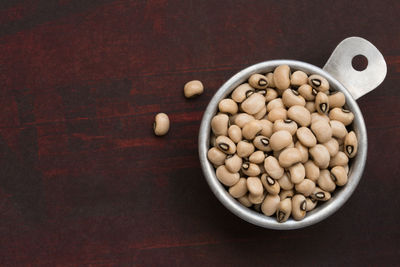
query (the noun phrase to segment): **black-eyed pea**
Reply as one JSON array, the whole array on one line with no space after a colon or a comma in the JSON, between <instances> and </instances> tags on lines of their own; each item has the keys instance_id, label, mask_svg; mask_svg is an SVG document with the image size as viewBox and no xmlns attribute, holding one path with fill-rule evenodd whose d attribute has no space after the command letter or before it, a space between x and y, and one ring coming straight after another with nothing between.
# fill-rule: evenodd
<instances>
[{"instance_id":1,"label":"black-eyed pea","mask_svg":"<svg viewBox=\"0 0 400 267\"><path fill-rule=\"evenodd\" d=\"M272 72L265 74L266 77L268 82L268 86L272 88L275 88L276 87L275 84L273 76L273 73Z\"/></svg>"},{"instance_id":2,"label":"black-eyed pea","mask_svg":"<svg viewBox=\"0 0 400 267\"><path fill-rule=\"evenodd\" d=\"M347 156L344 152L340 151L335 155L335 156L331 158L329 163L329 167L342 166L343 166L347 165L349 160Z\"/></svg>"},{"instance_id":3,"label":"black-eyed pea","mask_svg":"<svg viewBox=\"0 0 400 267\"><path fill-rule=\"evenodd\" d=\"M153 128L155 135L160 136L166 135L168 133L170 126L170 121L168 115L164 113L158 113L155 117L153 125Z\"/></svg>"},{"instance_id":4,"label":"black-eyed pea","mask_svg":"<svg viewBox=\"0 0 400 267\"><path fill-rule=\"evenodd\" d=\"M274 89L270 88L267 88L266 90L265 99L266 103L270 102L272 100L277 98L278 96L278 92Z\"/></svg>"},{"instance_id":5,"label":"black-eyed pea","mask_svg":"<svg viewBox=\"0 0 400 267\"><path fill-rule=\"evenodd\" d=\"M307 162L309 157L308 148L306 146L302 145L303 144L299 141L296 142L294 147L298 149L300 152L302 157L301 162L302 164L303 162L303 164Z\"/></svg>"},{"instance_id":6,"label":"black-eyed pea","mask_svg":"<svg viewBox=\"0 0 400 267\"><path fill-rule=\"evenodd\" d=\"M292 89L287 89L283 92L282 97L282 101L285 106L286 107L288 108L295 105L305 106L305 100L296 90Z\"/></svg>"},{"instance_id":7,"label":"black-eyed pea","mask_svg":"<svg viewBox=\"0 0 400 267\"><path fill-rule=\"evenodd\" d=\"M340 140L340 139L344 139L348 132L345 126L342 122L335 120L331 120L330 123L330 125L332 129L332 136Z\"/></svg>"},{"instance_id":8,"label":"black-eyed pea","mask_svg":"<svg viewBox=\"0 0 400 267\"><path fill-rule=\"evenodd\" d=\"M358 143L356 135L354 131L350 131L346 136L344 140L344 151L346 155L350 158L354 158L357 153L358 149Z\"/></svg>"},{"instance_id":9,"label":"black-eyed pea","mask_svg":"<svg viewBox=\"0 0 400 267\"><path fill-rule=\"evenodd\" d=\"M281 65L277 67L276 67L273 73L274 83L277 89L284 90L290 87L290 76L291 75L290 71L290 67L287 65Z\"/></svg>"},{"instance_id":10,"label":"black-eyed pea","mask_svg":"<svg viewBox=\"0 0 400 267\"><path fill-rule=\"evenodd\" d=\"M261 171L258 165L250 162L243 162L241 168L242 173L248 176L258 176L261 172Z\"/></svg>"},{"instance_id":11,"label":"black-eyed pea","mask_svg":"<svg viewBox=\"0 0 400 267\"><path fill-rule=\"evenodd\" d=\"M305 105L305 107L311 114L316 111L315 106L315 102L313 101L307 101Z\"/></svg>"},{"instance_id":12,"label":"black-eyed pea","mask_svg":"<svg viewBox=\"0 0 400 267\"><path fill-rule=\"evenodd\" d=\"M253 152L249 157L249 161L252 163L259 164L263 163L265 159L265 155L263 151L258 150L258 151Z\"/></svg>"},{"instance_id":13,"label":"black-eyed pea","mask_svg":"<svg viewBox=\"0 0 400 267\"><path fill-rule=\"evenodd\" d=\"M324 120L319 120L311 124L311 129L314 134L315 135L317 140L319 143L323 143L328 142L331 138L332 140L332 130L329 123Z\"/></svg>"},{"instance_id":14,"label":"black-eyed pea","mask_svg":"<svg viewBox=\"0 0 400 267\"><path fill-rule=\"evenodd\" d=\"M304 164L305 170L305 176L308 180L309 179L315 183L318 179L320 175L320 170L318 166L317 166L311 159Z\"/></svg>"},{"instance_id":15,"label":"black-eyed pea","mask_svg":"<svg viewBox=\"0 0 400 267\"><path fill-rule=\"evenodd\" d=\"M231 95L231 97L234 101L238 103L242 103L246 98L255 92L255 89L248 84L249 83L245 83L238 86L238 87L234 89Z\"/></svg>"},{"instance_id":16,"label":"black-eyed pea","mask_svg":"<svg viewBox=\"0 0 400 267\"><path fill-rule=\"evenodd\" d=\"M268 112L269 112L274 109L277 108L283 108L285 107L281 98L278 98L271 100L266 106Z\"/></svg>"},{"instance_id":17,"label":"black-eyed pea","mask_svg":"<svg viewBox=\"0 0 400 267\"><path fill-rule=\"evenodd\" d=\"M264 191L262 183L260 179L261 178L255 177L248 177L247 180L247 188L250 194L257 196L262 195ZM254 204L256 204L255 202Z\"/></svg>"},{"instance_id":18,"label":"black-eyed pea","mask_svg":"<svg viewBox=\"0 0 400 267\"><path fill-rule=\"evenodd\" d=\"M258 113L265 105L265 98L262 94L256 93L254 93L251 95L241 103L241 109L245 112L251 115Z\"/></svg>"},{"instance_id":19,"label":"black-eyed pea","mask_svg":"<svg viewBox=\"0 0 400 267\"><path fill-rule=\"evenodd\" d=\"M212 164L214 168L215 169L220 166L222 165L220 165Z\"/></svg>"},{"instance_id":20,"label":"black-eyed pea","mask_svg":"<svg viewBox=\"0 0 400 267\"><path fill-rule=\"evenodd\" d=\"M265 97L267 92L267 88L263 88L265 89L256 89L256 91L255 92L260 94L264 96Z\"/></svg>"},{"instance_id":21,"label":"black-eyed pea","mask_svg":"<svg viewBox=\"0 0 400 267\"><path fill-rule=\"evenodd\" d=\"M254 139L255 136L261 132L262 128L258 120L253 120L255 121L251 121L244 125L244 126L242 129L242 135L244 139L250 140Z\"/></svg>"},{"instance_id":22,"label":"black-eyed pea","mask_svg":"<svg viewBox=\"0 0 400 267\"><path fill-rule=\"evenodd\" d=\"M272 149L270 145L270 139L267 137L260 135L259 135L254 138L253 143L256 148L262 151L267 152L271 151Z\"/></svg>"},{"instance_id":23,"label":"black-eyed pea","mask_svg":"<svg viewBox=\"0 0 400 267\"><path fill-rule=\"evenodd\" d=\"M227 156L227 154L226 154L217 148L215 147L213 147L209 149L207 153L207 156L211 163L212 163L216 166L218 166L223 165Z\"/></svg>"},{"instance_id":24,"label":"black-eyed pea","mask_svg":"<svg viewBox=\"0 0 400 267\"><path fill-rule=\"evenodd\" d=\"M305 170L304 165L300 163L296 163L288 168L290 176L291 182L294 184L298 184L300 183L304 180L305 176Z\"/></svg>"},{"instance_id":25,"label":"black-eyed pea","mask_svg":"<svg viewBox=\"0 0 400 267\"><path fill-rule=\"evenodd\" d=\"M287 119L285 120L276 120L273 125L273 132L276 132L281 130L285 130L289 132L292 136L296 133L298 127L297 126L296 122L292 121L294 120Z\"/></svg>"},{"instance_id":26,"label":"black-eyed pea","mask_svg":"<svg viewBox=\"0 0 400 267\"><path fill-rule=\"evenodd\" d=\"M242 177L243 178L240 178L238 182L229 188L229 194L235 198L239 198L244 196L246 195L248 191L247 186L247 179Z\"/></svg>"},{"instance_id":27,"label":"black-eyed pea","mask_svg":"<svg viewBox=\"0 0 400 267\"><path fill-rule=\"evenodd\" d=\"M279 159L279 157L281 153L284 149L277 151L273 151L273 156L277 159ZM287 148L292 147L290 148L294 147L293 141L289 146L285 147Z\"/></svg>"},{"instance_id":28,"label":"black-eyed pea","mask_svg":"<svg viewBox=\"0 0 400 267\"><path fill-rule=\"evenodd\" d=\"M226 158L224 163L229 172L235 173L239 172L242 166L242 158L240 157L236 154L232 155L228 155Z\"/></svg>"},{"instance_id":29,"label":"black-eyed pea","mask_svg":"<svg viewBox=\"0 0 400 267\"><path fill-rule=\"evenodd\" d=\"M346 169L342 166L336 166L332 168L330 173L331 173L332 180L339 186L343 186L347 183L348 179L348 177Z\"/></svg>"},{"instance_id":30,"label":"black-eyed pea","mask_svg":"<svg viewBox=\"0 0 400 267\"><path fill-rule=\"evenodd\" d=\"M247 194L243 196L238 198L238 200L243 206L248 207L248 208L252 206L253 204L254 203L250 202L249 197L249 195Z\"/></svg>"},{"instance_id":31,"label":"black-eyed pea","mask_svg":"<svg viewBox=\"0 0 400 267\"><path fill-rule=\"evenodd\" d=\"M220 112L227 113L233 115L237 113L238 111L238 106L236 102L229 98L227 98L220 101L218 107L220 111Z\"/></svg>"},{"instance_id":32,"label":"black-eyed pea","mask_svg":"<svg viewBox=\"0 0 400 267\"><path fill-rule=\"evenodd\" d=\"M291 213L292 209L292 200L288 198L287 198L279 202L279 204L276 212L277 220L278 222L282 223L286 221L289 217Z\"/></svg>"},{"instance_id":33,"label":"black-eyed pea","mask_svg":"<svg viewBox=\"0 0 400 267\"><path fill-rule=\"evenodd\" d=\"M320 175L317 181L318 186L323 190L328 192L332 192L335 190L336 186L335 182L333 180L329 171L330 170L325 169L320 171Z\"/></svg>"},{"instance_id":34,"label":"black-eyed pea","mask_svg":"<svg viewBox=\"0 0 400 267\"><path fill-rule=\"evenodd\" d=\"M223 152L227 154L234 154L236 151L236 146L234 142L229 138L225 136L218 136L216 139L216 147L217 147Z\"/></svg>"},{"instance_id":35,"label":"black-eyed pea","mask_svg":"<svg viewBox=\"0 0 400 267\"><path fill-rule=\"evenodd\" d=\"M269 156L265 158L264 163L264 168L268 175L274 179L279 179L283 176L284 172L284 170L280 165L278 161L275 157L271 156Z\"/></svg>"},{"instance_id":36,"label":"black-eyed pea","mask_svg":"<svg viewBox=\"0 0 400 267\"><path fill-rule=\"evenodd\" d=\"M237 144L238 142L242 140L242 131L240 127L236 125L231 125L228 130L228 136L233 142Z\"/></svg>"},{"instance_id":37,"label":"black-eyed pea","mask_svg":"<svg viewBox=\"0 0 400 267\"><path fill-rule=\"evenodd\" d=\"M290 174L286 172L284 172L284 173L278 181L279 184L281 188L281 190L290 190L294 188L294 184L292 183L290 178Z\"/></svg>"},{"instance_id":38,"label":"black-eyed pea","mask_svg":"<svg viewBox=\"0 0 400 267\"><path fill-rule=\"evenodd\" d=\"M266 174L263 174L261 177L261 181L264 187L267 191L270 194L275 195L279 194L280 190L280 187L278 182L274 179L270 177Z\"/></svg>"},{"instance_id":39,"label":"black-eyed pea","mask_svg":"<svg viewBox=\"0 0 400 267\"><path fill-rule=\"evenodd\" d=\"M329 89L329 82L323 77L319 75L315 74L308 76L308 82L310 86L321 92L327 92Z\"/></svg>"},{"instance_id":40,"label":"black-eyed pea","mask_svg":"<svg viewBox=\"0 0 400 267\"><path fill-rule=\"evenodd\" d=\"M317 144L317 140L316 138L309 128L305 127L301 127L296 131L296 135L298 139L304 146L309 147L313 147Z\"/></svg>"},{"instance_id":41,"label":"black-eyed pea","mask_svg":"<svg viewBox=\"0 0 400 267\"><path fill-rule=\"evenodd\" d=\"M331 198L331 194L328 192L323 190L317 186L316 187L312 194L311 193L311 198L315 200L322 201L326 201L330 199Z\"/></svg>"},{"instance_id":42,"label":"black-eyed pea","mask_svg":"<svg viewBox=\"0 0 400 267\"><path fill-rule=\"evenodd\" d=\"M309 85L307 84L303 84L305 85L301 85L298 89L299 94L306 100L309 101L314 101L316 96L318 92L317 90L313 88Z\"/></svg>"},{"instance_id":43,"label":"black-eyed pea","mask_svg":"<svg viewBox=\"0 0 400 267\"><path fill-rule=\"evenodd\" d=\"M211 121L211 126L213 133L217 136L226 136L228 132L228 125L229 119L228 115L224 114L219 114L215 116L214 116Z\"/></svg>"},{"instance_id":44,"label":"black-eyed pea","mask_svg":"<svg viewBox=\"0 0 400 267\"><path fill-rule=\"evenodd\" d=\"M297 105L290 107L287 112L287 115L289 119L293 120L299 124L301 126L306 126L310 125L311 121L311 115L309 111L303 106Z\"/></svg>"},{"instance_id":45,"label":"black-eyed pea","mask_svg":"<svg viewBox=\"0 0 400 267\"><path fill-rule=\"evenodd\" d=\"M275 121L280 119L283 120L287 119L287 110L284 108L275 108L268 113L267 117L271 122L275 122Z\"/></svg>"},{"instance_id":46,"label":"black-eyed pea","mask_svg":"<svg viewBox=\"0 0 400 267\"><path fill-rule=\"evenodd\" d=\"M291 85L295 87L298 87L302 85L307 84L308 80L308 76L305 72L301 71L296 71L292 73L290 81Z\"/></svg>"},{"instance_id":47,"label":"black-eyed pea","mask_svg":"<svg viewBox=\"0 0 400 267\"><path fill-rule=\"evenodd\" d=\"M270 121L266 119L263 119L259 121L260 126L261 124L262 129L260 133L260 134L264 136L269 137L272 135L273 131L273 123Z\"/></svg>"},{"instance_id":48,"label":"black-eyed pea","mask_svg":"<svg viewBox=\"0 0 400 267\"><path fill-rule=\"evenodd\" d=\"M270 146L274 151L278 151L288 146L292 143L292 137L291 133L285 130L281 130L272 134L269 141Z\"/></svg>"},{"instance_id":49,"label":"black-eyed pea","mask_svg":"<svg viewBox=\"0 0 400 267\"><path fill-rule=\"evenodd\" d=\"M260 111L255 114L254 115L255 119L259 120L263 118L266 114L267 110L265 104L264 106Z\"/></svg>"},{"instance_id":50,"label":"black-eyed pea","mask_svg":"<svg viewBox=\"0 0 400 267\"><path fill-rule=\"evenodd\" d=\"M321 114L327 114L329 110L329 101L328 97L325 93L321 92L318 92L318 93L315 100L315 107L318 113Z\"/></svg>"},{"instance_id":51,"label":"black-eyed pea","mask_svg":"<svg viewBox=\"0 0 400 267\"><path fill-rule=\"evenodd\" d=\"M297 163L301 162L302 158L300 151L296 148L286 148L280 153L279 158L279 165L285 168L289 167Z\"/></svg>"},{"instance_id":52,"label":"black-eyed pea","mask_svg":"<svg viewBox=\"0 0 400 267\"><path fill-rule=\"evenodd\" d=\"M243 128L248 122L253 121L255 120L254 116L250 115L246 113L240 113L234 116L234 124L240 127L241 128Z\"/></svg>"},{"instance_id":53,"label":"black-eyed pea","mask_svg":"<svg viewBox=\"0 0 400 267\"><path fill-rule=\"evenodd\" d=\"M279 159L279 155L282 153L283 149L281 150L273 151L272 155L276 158ZM290 145L285 148L291 147L294 147L293 143L290 144Z\"/></svg>"},{"instance_id":54,"label":"black-eyed pea","mask_svg":"<svg viewBox=\"0 0 400 267\"><path fill-rule=\"evenodd\" d=\"M332 92L328 97L329 101L329 105L331 109L336 108L342 108L342 107L345 103L345 96L342 92L334 91L336 92Z\"/></svg>"},{"instance_id":55,"label":"black-eyed pea","mask_svg":"<svg viewBox=\"0 0 400 267\"><path fill-rule=\"evenodd\" d=\"M295 185L295 188L297 192L302 194L307 197L311 195L315 189L315 184L312 180L308 179L304 179L303 181Z\"/></svg>"},{"instance_id":56,"label":"black-eyed pea","mask_svg":"<svg viewBox=\"0 0 400 267\"><path fill-rule=\"evenodd\" d=\"M280 202L280 198L279 195L274 195L268 194L262 203L261 210L265 215L269 216L273 215L276 211L278 207Z\"/></svg>"},{"instance_id":57,"label":"black-eyed pea","mask_svg":"<svg viewBox=\"0 0 400 267\"><path fill-rule=\"evenodd\" d=\"M309 211L313 210L317 205L318 204L317 200L310 198L306 198L307 205L307 209L305 210Z\"/></svg>"},{"instance_id":58,"label":"black-eyed pea","mask_svg":"<svg viewBox=\"0 0 400 267\"><path fill-rule=\"evenodd\" d=\"M311 156L314 162L320 169L324 169L328 167L329 165L330 160L330 156L328 151L326 147L320 144L317 144L317 145L309 149L310 156Z\"/></svg>"},{"instance_id":59,"label":"black-eyed pea","mask_svg":"<svg viewBox=\"0 0 400 267\"><path fill-rule=\"evenodd\" d=\"M202 94L204 90L204 87L201 81L195 80L188 82L184 85L184 94L186 98L191 98Z\"/></svg>"},{"instance_id":60,"label":"black-eyed pea","mask_svg":"<svg viewBox=\"0 0 400 267\"><path fill-rule=\"evenodd\" d=\"M248 82L253 88L259 89L263 89L267 88L268 84L268 79L264 75L258 74L254 74L249 77Z\"/></svg>"},{"instance_id":61,"label":"black-eyed pea","mask_svg":"<svg viewBox=\"0 0 400 267\"><path fill-rule=\"evenodd\" d=\"M220 166L222 165L220 165L212 164L212 165L214 168L215 169Z\"/></svg>"},{"instance_id":62,"label":"black-eyed pea","mask_svg":"<svg viewBox=\"0 0 400 267\"><path fill-rule=\"evenodd\" d=\"M280 198L281 201L287 198L291 199L294 195L294 190L292 189L288 189L290 190L281 190L279 194Z\"/></svg>"},{"instance_id":63,"label":"black-eyed pea","mask_svg":"<svg viewBox=\"0 0 400 267\"><path fill-rule=\"evenodd\" d=\"M261 204L264 200L267 194L266 193L265 191L264 193L260 195L256 195L249 193L248 197L250 202L256 205Z\"/></svg>"},{"instance_id":64,"label":"black-eyed pea","mask_svg":"<svg viewBox=\"0 0 400 267\"><path fill-rule=\"evenodd\" d=\"M347 175L349 174L349 168L348 164L347 164L343 166L345 170Z\"/></svg>"},{"instance_id":65,"label":"black-eyed pea","mask_svg":"<svg viewBox=\"0 0 400 267\"><path fill-rule=\"evenodd\" d=\"M246 158L250 156L255 150L255 149L254 145L246 140L241 140L237 145L237 152L238 156L242 158Z\"/></svg>"},{"instance_id":66,"label":"black-eyed pea","mask_svg":"<svg viewBox=\"0 0 400 267\"><path fill-rule=\"evenodd\" d=\"M216 176L221 183L227 186L231 186L235 184L239 181L240 176L239 173L232 173L228 171L225 165L220 165L216 170Z\"/></svg>"},{"instance_id":67,"label":"black-eyed pea","mask_svg":"<svg viewBox=\"0 0 400 267\"><path fill-rule=\"evenodd\" d=\"M302 220L305 216L306 214L307 204L306 200L304 196L300 194L297 194L292 197L292 212L291 214L294 220Z\"/></svg>"},{"instance_id":68,"label":"black-eyed pea","mask_svg":"<svg viewBox=\"0 0 400 267\"><path fill-rule=\"evenodd\" d=\"M321 114L317 112L313 112L311 115L311 124L315 122L321 120L325 120L323 121L329 122L330 120L328 116L324 114Z\"/></svg>"},{"instance_id":69,"label":"black-eyed pea","mask_svg":"<svg viewBox=\"0 0 400 267\"><path fill-rule=\"evenodd\" d=\"M323 145L326 147L331 157L335 156L338 153L339 149L339 145L338 141L334 138L331 138L330 140L322 144Z\"/></svg>"},{"instance_id":70,"label":"black-eyed pea","mask_svg":"<svg viewBox=\"0 0 400 267\"><path fill-rule=\"evenodd\" d=\"M336 120L341 122L346 126L350 125L353 122L354 118L354 114L350 111L346 109L340 108L334 108L330 110L329 114L329 118L332 120Z\"/></svg>"}]
</instances>

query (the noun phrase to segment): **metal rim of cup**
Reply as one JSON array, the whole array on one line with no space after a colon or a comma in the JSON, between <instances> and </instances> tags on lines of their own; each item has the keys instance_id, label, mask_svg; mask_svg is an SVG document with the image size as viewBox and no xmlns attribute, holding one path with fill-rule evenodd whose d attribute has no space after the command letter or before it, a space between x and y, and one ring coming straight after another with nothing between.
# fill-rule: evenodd
<instances>
[{"instance_id":1,"label":"metal rim of cup","mask_svg":"<svg viewBox=\"0 0 400 267\"><path fill-rule=\"evenodd\" d=\"M367 133L363 117L357 103L343 85L327 72L318 67L311 64L295 60L272 60L256 64L242 70L232 77L220 87L210 101L204 113L201 123L198 140L200 162L204 176L212 191L222 204L233 213L244 220L255 225L271 229L282 230L286 230L302 228L315 224L325 219L337 211L350 197L356 188L361 178L365 167L367 154ZM207 158L207 152L209 148L209 142L211 131L210 124L212 117L216 114L219 101L226 97L235 88L247 80L249 76L255 73L266 73L283 64L289 65L292 70L301 70L309 74L319 74L327 79L331 87L343 93L346 98L346 107L354 113L353 129L358 137L359 146L357 155L349 165L349 178L348 182L344 187L336 189L330 200L324 203L319 203L315 209L307 213L306 217L300 221L296 221L291 218L287 221L283 223L277 222L275 217L269 217L241 205L237 200L232 197L221 183L217 179L214 168Z\"/></svg>"}]
</instances>

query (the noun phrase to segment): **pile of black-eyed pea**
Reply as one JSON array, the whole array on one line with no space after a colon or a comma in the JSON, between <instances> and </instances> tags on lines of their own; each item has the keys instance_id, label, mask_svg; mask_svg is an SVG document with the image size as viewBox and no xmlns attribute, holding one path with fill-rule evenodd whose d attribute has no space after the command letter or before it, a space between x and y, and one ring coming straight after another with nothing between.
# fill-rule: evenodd
<instances>
[{"instance_id":1,"label":"pile of black-eyed pea","mask_svg":"<svg viewBox=\"0 0 400 267\"><path fill-rule=\"evenodd\" d=\"M163 136L167 134L170 128L170 121L168 115L164 113L157 113L154 119L153 126L154 135L159 136ZM184 85L184 96L187 98L193 98L202 94L204 90L204 87L201 81L197 80L193 80L188 82Z\"/></svg>"},{"instance_id":2,"label":"pile of black-eyed pea","mask_svg":"<svg viewBox=\"0 0 400 267\"><path fill-rule=\"evenodd\" d=\"M241 204L269 216L276 216L278 222L285 222L291 215L294 220L302 220L308 211L314 210L319 201L328 201L336 188L347 184L349 168L349 159L356 155L358 144L355 133L350 129L355 115L345 108L345 97L343 93L332 90L324 77L315 74L309 75L301 71L292 71L288 65L282 65L275 68L273 72L265 74L254 74L249 77L247 82L240 85L225 99L221 100L218 106L219 112L212 118L211 125L212 132L210 139L211 146L208 152L208 158L216 170L216 177L227 189L230 195L237 199Z\"/></svg>"}]
</instances>

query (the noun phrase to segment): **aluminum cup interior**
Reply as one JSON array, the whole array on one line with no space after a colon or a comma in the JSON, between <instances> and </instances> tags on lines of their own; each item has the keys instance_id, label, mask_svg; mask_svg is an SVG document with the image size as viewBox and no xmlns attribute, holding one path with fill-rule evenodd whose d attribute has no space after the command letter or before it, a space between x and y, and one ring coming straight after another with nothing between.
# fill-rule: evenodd
<instances>
[{"instance_id":1,"label":"aluminum cup interior","mask_svg":"<svg viewBox=\"0 0 400 267\"><path fill-rule=\"evenodd\" d=\"M367 153L367 135L364 120L361 112L356 102L342 84L328 73L320 68L304 62L293 60L272 60L259 63L242 70L232 77L224 84L219 89L213 97L207 107L203 116L200 128L198 141L199 149L199 157L204 175L212 191L223 205L239 217L248 222L258 226L271 229L284 230L296 229L309 226L324 220L335 212L347 201L354 191L360 181L365 166ZM358 137L359 146L357 156L350 161L349 179L347 184L343 187L337 187L330 200L326 202L320 202L315 209L307 213L305 218L300 221L296 221L291 218L287 221L283 223L277 223L275 216L269 217L243 206L229 194L227 190L217 179L214 168L207 158L207 152L210 147L210 137L211 131L210 124L212 117L216 114L219 101L223 99L227 96L239 85L245 82L250 75L257 73L266 73L271 71L278 66L284 64L290 65L292 71L299 70L306 72L308 74L320 74L329 81L331 89L332 88L345 94L346 100L346 107L354 113L353 129Z\"/></svg>"}]
</instances>

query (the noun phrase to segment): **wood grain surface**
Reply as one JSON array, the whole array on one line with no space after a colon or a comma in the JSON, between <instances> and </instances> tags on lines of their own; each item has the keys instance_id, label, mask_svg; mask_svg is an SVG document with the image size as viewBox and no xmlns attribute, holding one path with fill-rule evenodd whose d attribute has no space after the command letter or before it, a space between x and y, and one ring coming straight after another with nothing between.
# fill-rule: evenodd
<instances>
[{"instance_id":1,"label":"wood grain surface","mask_svg":"<svg viewBox=\"0 0 400 267\"><path fill-rule=\"evenodd\" d=\"M104 0L2 0L0 8L0 266L264 266L268 265L333 266L394 266L400 264L400 196L400 56L399 1L168 1L162 0L140 1ZM365 37L380 49L388 65L387 79L374 91L358 100L367 125L369 146L367 166L359 186L346 205L325 221L304 229L284 232L259 228L243 221L225 209L211 192L202 174L197 153L197 135L202 114L210 98L223 83L242 68L261 61L273 59L297 59L322 67L338 43L349 35ZM152 134L152 120L157 111L170 114L171 130L167 136L159 139ZM205 85L205 93L196 99L185 100L182 90L184 83L193 79L201 79Z\"/></svg>"}]
</instances>

